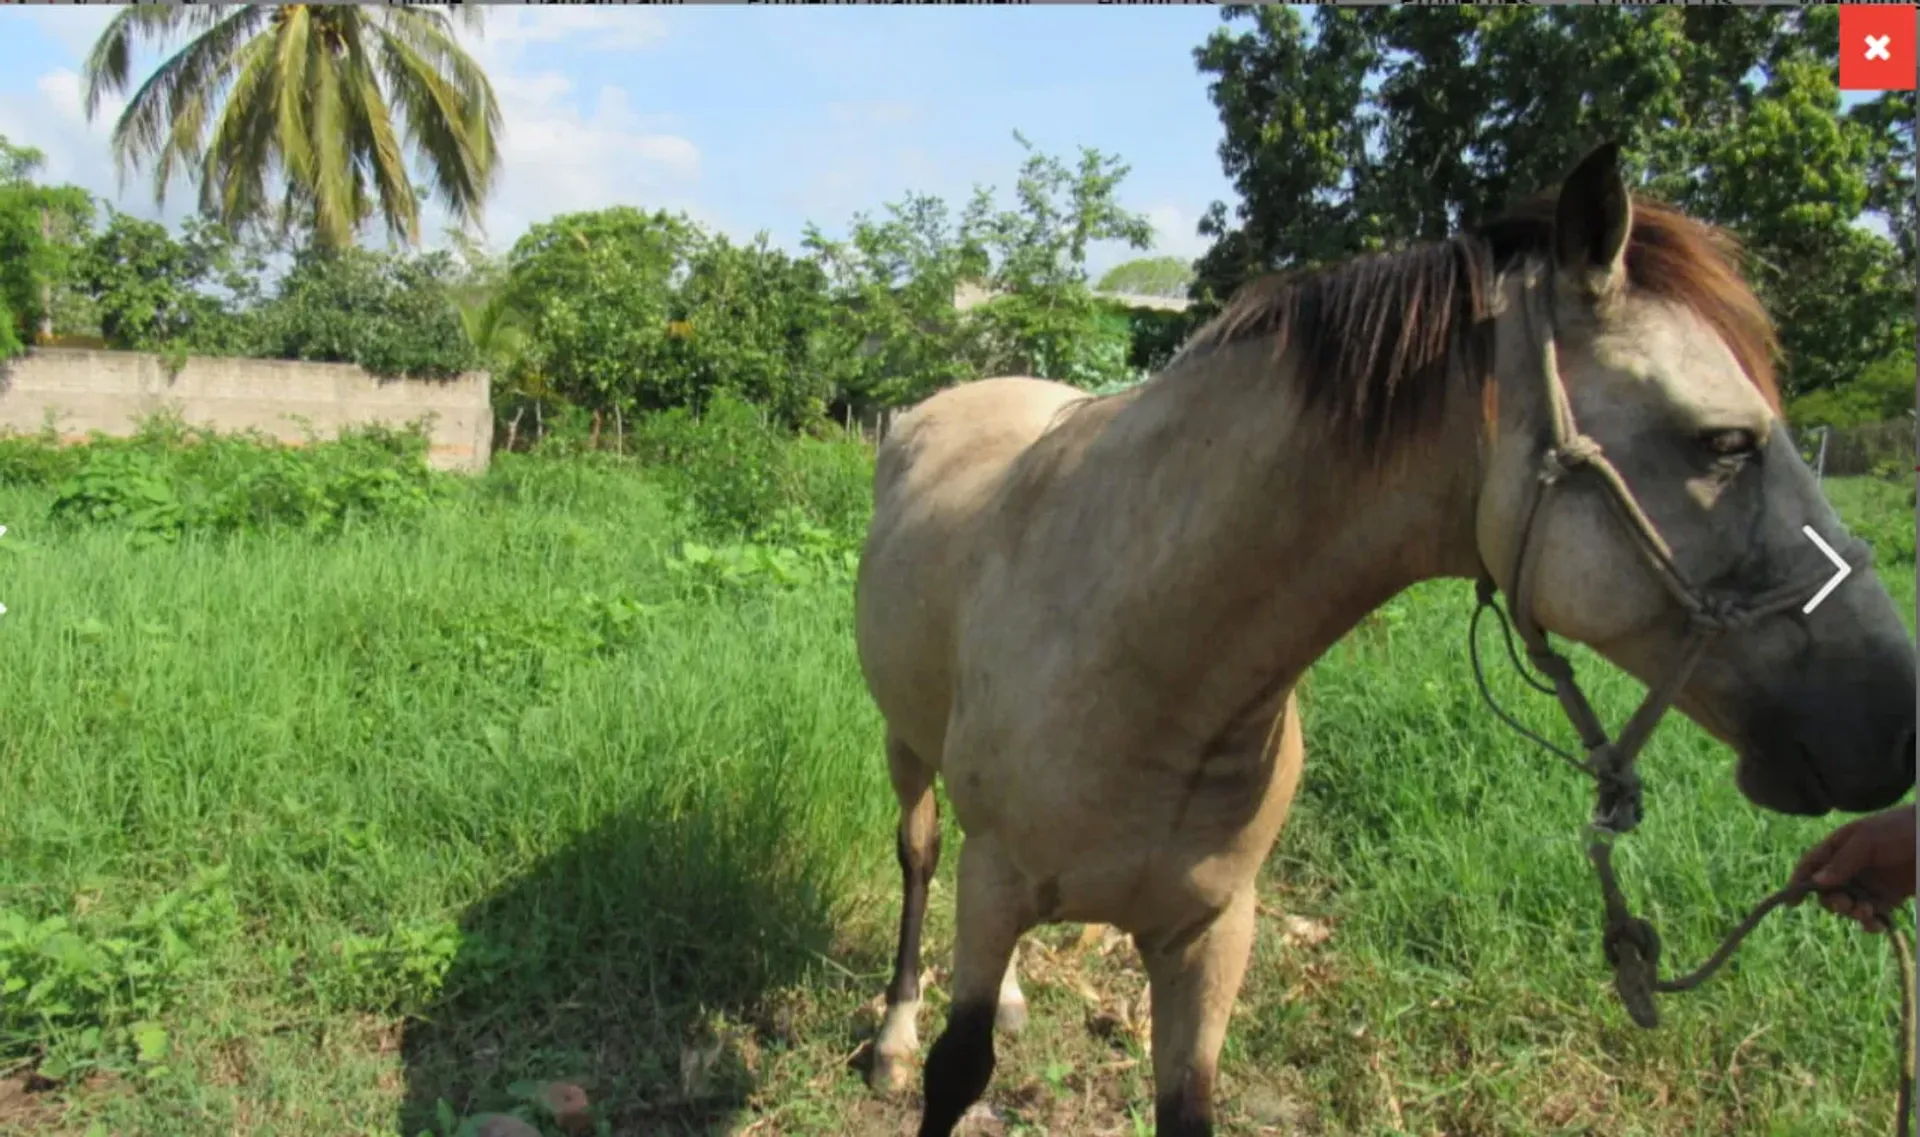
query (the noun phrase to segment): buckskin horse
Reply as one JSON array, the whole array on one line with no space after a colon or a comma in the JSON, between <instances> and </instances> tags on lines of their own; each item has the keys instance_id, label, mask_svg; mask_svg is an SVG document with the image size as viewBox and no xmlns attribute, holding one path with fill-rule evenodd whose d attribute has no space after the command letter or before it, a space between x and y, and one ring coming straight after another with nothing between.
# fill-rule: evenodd
<instances>
[{"instance_id":1,"label":"buckskin horse","mask_svg":"<svg viewBox=\"0 0 1920 1137\"><path fill-rule=\"evenodd\" d=\"M1737 269L1732 241L1708 225L1629 193L1611 142L1583 158L1558 190L1448 240L1250 284L1152 380L1107 398L1031 378L987 379L938 392L902 417L879 449L873 522L858 574L856 632L863 673L884 719L904 892L896 961L870 1075L876 1088L902 1089L916 1054L921 925L940 846L933 783L941 775L961 833L950 1013L925 1062L922 1137L948 1135L991 1080L995 1028L1017 1029L1027 1013L1011 964L1019 936L1044 922L1102 922L1132 934L1150 980L1156 1132L1163 1137L1211 1134L1216 1063L1255 933L1255 875L1285 821L1303 767L1302 729L1293 691L1307 668L1363 617L1417 581L1456 576L1502 591L1524 636L1546 654L1544 632L1585 643L1651 689L1619 746L1635 750L1670 704L1734 749L1736 784L1755 806L1790 814L1878 810L1914 784L1915 656L1894 606L1786 435L1773 375L1773 327ZM1802 530L1809 527L1862 567L1808 615L1800 602L1834 571Z\"/></svg>"}]
</instances>

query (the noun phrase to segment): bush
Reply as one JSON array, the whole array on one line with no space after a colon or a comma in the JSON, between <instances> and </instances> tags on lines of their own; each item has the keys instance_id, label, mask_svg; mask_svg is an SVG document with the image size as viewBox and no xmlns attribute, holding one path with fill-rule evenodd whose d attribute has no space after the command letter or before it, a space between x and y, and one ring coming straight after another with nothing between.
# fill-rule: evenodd
<instances>
[{"instance_id":1,"label":"bush","mask_svg":"<svg viewBox=\"0 0 1920 1137\"><path fill-rule=\"evenodd\" d=\"M178 241L160 224L114 212L105 228L92 238L77 263L76 282L98 324L102 344L113 349L181 354L233 354L246 350L248 327L234 306L208 291L223 286L237 299L249 292L265 262L242 258L230 236L216 225L190 222Z\"/></svg>"},{"instance_id":2,"label":"bush","mask_svg":"<svg viewBox=\"0 0 1920 1137\"><path fill-rule=\"evenodd\" d=\"M871 517L874 456L868 445L854 438L843 437L830 439L802 438L790 444L785 453L785 476L790 502L808 518L846 540L856 541L863 537Z\"/></svg>"},{"instance_id":3,"label":"bush","mask_svg":"<svg viewBox=\"0 0 1920 1137\"><path fill-rule=\"evenodd\" d=\"M0 486L20 486L41 487L55 485L75 475L86 459L83 448L60 446L58 431L49 428L35 435L0 435Z\"/></svg>"},{"instance_id":4,"label":"bush","mask_svg":"<svg viewBox=\"0 0 1920 1137\"><path fill-rule=\"evenodd\" d=\"M259 308L252 316L255 354L304 361L353 363L377 375L447 379L472 369L478 362L447 284L453 261L444 251L418 256L383 254L352 248L335 253L305 252L299 255L274 299Z\"/></svg>"},{"instance_id":5,"label":"bush","mask_svg":"<svg viewBox=\"0 0 1920 1137\"><path fill-rule=\"evenodd\" d=\"M1128 366L1139 372L1156 373L1165 367L1198 325L1194 312L1139 308L1123 308L1123 312L1128 322L1130 339Z\"/></svg>"},{"instance_id":6,"label":"bush","mask_svg":"<svg viewBox=\"0 0 1920 1137\"><path fill-rule=\"evenodd\" d=\"M868 514L872 464L865 445L856 441L796 439L763 419L758 409L732 396L720 396L698 417L681 408L643 418L633 435L637 454L685 506L695 527L715 539L749 538L779 541L802 522L826 529L849 542L860 534Z\"/></svg>"},{"instance_id":7,"label":"bush","mask_svg":"<svg viewBox=\"0 0 1920 1137\"><path fill-rule=\"evenodd\" d=\"M74 456L49 510L52 521L68 525L109 525L127 529L138 544L171 541L191 532L231 534L289 529L329 534L355 523L417 517L431 501L439 483L426 462L428 445L424 432L375 427L344 431L339 439L293 448L254 434L220 434L161 418L149 421L133 439L103 439L66 451ZM12 439L0 456L33 477L43 478L66 462L29 463L22 458L27 444Z\"/></svg>"},{"instance_id":8,"label":"bush","mask_svg":"<svg viewBox=\"0 0 1920 1137\"><path fill-rule=\"evenodd\" d=\"M1911 350L1889 356L1863 368L1853 381L1842 386L1816 390L1793 400L1788 408L1788 420L1803 430L1815 426L1850 427L1881 423L1904 417L1915 408L1915 356Z\"/></svg>"}]
</instances>

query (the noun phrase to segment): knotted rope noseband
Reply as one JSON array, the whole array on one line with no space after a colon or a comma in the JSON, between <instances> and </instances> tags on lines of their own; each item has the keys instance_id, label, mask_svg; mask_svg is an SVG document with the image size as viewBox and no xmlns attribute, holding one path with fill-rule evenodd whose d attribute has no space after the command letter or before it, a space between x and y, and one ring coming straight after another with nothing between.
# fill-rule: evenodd
<instances>
[{"instance_id":1,"label":"knotted rope noseband","mask_svg":"<svg viewBox=\"0 0 1920 1137\"><path fill-rule=\"evenodd\" d=\"M1549 682L1537 681L1520 662L1497 600L1498 586L1484 568L1476 586L1477 606L1469 628L1470 658L1481 695L1501 721L1595 780L1596 801L1588 850L1605 902L1604 955L1613 969L1615 988L1630 1017L1644 1029L1660 1023L1653 995L1691 990L1712 976L1770 911L1803 898L1808 887L1793 884L1762 899L1700 968L1675 980L1659 978L1660 940L1651 922L1631 914L1610 860L1615 838L1633 829L1644 815L1641 787L1635 765L1638 755L1712 643L1721 636L1802 605L1832 577L1830 567L1750 597L1708 592L1689 583L1670 549L1598 442L1579 432L1558 366L1557 343L1548 321L1546 335L1538 337L1549 436L1541 452L1539 474L1523 519L1508 597L1512 631L1517 631L1531 663ZM1555 650L1534 617L1534 590L1547 505L1558 491L1580 477L1596 482L1653 572L1684 611L1688 629L1677 659L1612 740L1576 681L1570 661ZM1497 704L1487 685L1478 650L1479 617L1491 609L1500 621L1508 655L1527 684L1557 698L1586 752L1583 760L1527 729ZM1899 958L1903 1015L1897 1133L1910 1136L1913 1095L1914 1001L1911 946L1890 924L1887 931ZM1863 543L1849 538L1841 554L1858 569L1871 555Z\"/></svg>"}]
</instances>

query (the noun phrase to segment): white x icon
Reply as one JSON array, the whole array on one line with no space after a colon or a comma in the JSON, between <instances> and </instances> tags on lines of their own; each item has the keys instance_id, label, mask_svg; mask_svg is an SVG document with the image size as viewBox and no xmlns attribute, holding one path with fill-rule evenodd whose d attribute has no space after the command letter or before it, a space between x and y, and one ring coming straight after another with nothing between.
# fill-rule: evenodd
<instances>
[{"instance_id":1,"label":"white x icon","mask_svg":"<svg viewBox=\"0 0 1920 1137\"><path fill-rule=\"evenodd\" d=\"M1889 47L1891 37L1887 35L1874 36L1869 35L1864 37L1866 45L1865 58L1868 61L1891 59Z\"/></svg>"}]
</instances>

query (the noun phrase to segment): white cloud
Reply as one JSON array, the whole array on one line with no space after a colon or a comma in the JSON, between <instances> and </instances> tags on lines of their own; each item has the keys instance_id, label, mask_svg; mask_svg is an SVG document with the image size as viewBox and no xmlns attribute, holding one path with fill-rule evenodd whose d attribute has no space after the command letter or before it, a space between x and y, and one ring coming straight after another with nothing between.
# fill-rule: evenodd
<instances>
[{"instance_id":1,"label":"white cloud","mask_svg":"<svg viewBox=\"0 0 1920 1137\"><path fill-rule=\"evenodd\" d=\"M682 197L700 175L700 151L689 138L655 129L629 106L625 91L604 86L589 99L577 93L571 80L553 73L526 75L504 68L496 71L495 88L505 118L500 146L501 179L487 210L487 229L496 242L512 241L527 225L559 213L599 208L624 202L652 204Z\"/></svg>"},{"instance_id":2,"label":"white cloud","mask_svg":"<svg viewBox=\"0 0 1920 1137\"><path fill-rule=\"evenodd\" d=\"M694 141L672 131L672 117L636 111L626 91L607 84L587 93L562 71L531 66L527 58L529 45L563 45L570 50L635 50L656 45L668 33L663 13L638 8L492 7L482 36L468 41L469 50L491 79L504 118L500 143L501 177L485 212L489 242L503 249L531 224L562 213L626 203L669 208L688 208L687 196L701 174L701 153Z\"/></svg>"},{"instance_id":3,"label":"white cloud","mask_svg":"<svg viewBox=\"0 0 1920 1137\"><path fill-rule=\"evenodd\" d=\"M1151 255L1174 256L1191 261L1205 253L1211 243L1197 232L1198 215L1171 204L1160 204L1142 211L1154 228L1155 237Z\"/></svg>"},{"instance_id":4,"label":"white cloud","mask_svg":"<svg viewBox=\"0 0 1920 1137\"><path fill-rule=\"evenodd\" d=\"M630 6L606 7L548 6L526 7L488 7L483 41L510 48L531 43L556 43L567 40L572 48L600 51L626 51L653 47L666 37L669 28L662 13Z\"/></svg>"},{"instance_id":5,"label":"white cloud","mask_svg":"<svg viewBox=\"0 0 1920 1137\"><path fill-rule=\"evenodd\" d=\"M1136 250L1121 242L1102 242L1089 249L1087 264L1089 276L1095 280L1114 267L1132 260L1149 257L1172 256L1191 262L1203 254L1209 247L1209 241L1196 232L1198 214L1174 205L1164 203L1139 210L1154 228L1154 242L1148 250Z\"/></svg>"},{"instance_id":6,"label":"white cloud","mask_svg":"<svg viewBox=\"0 0 1920 1137\"><path fill-rule=\"evenodd\" d=\"M126 102L116 95L104 98L92 122L84 114L82 79L76 71L62 68L43 73L34 83L31 92L0 96L0 134L14 143L42 150L45 160L39 176L49 183L78 185L115 204L118 209L146 218L177 222L191 211L196 198L192 184L178 174L170 185L165 209L155 205L151 177L140 170L131 171L122 185L111 151L111 131Z\"/></svg>"}]
</instances>

